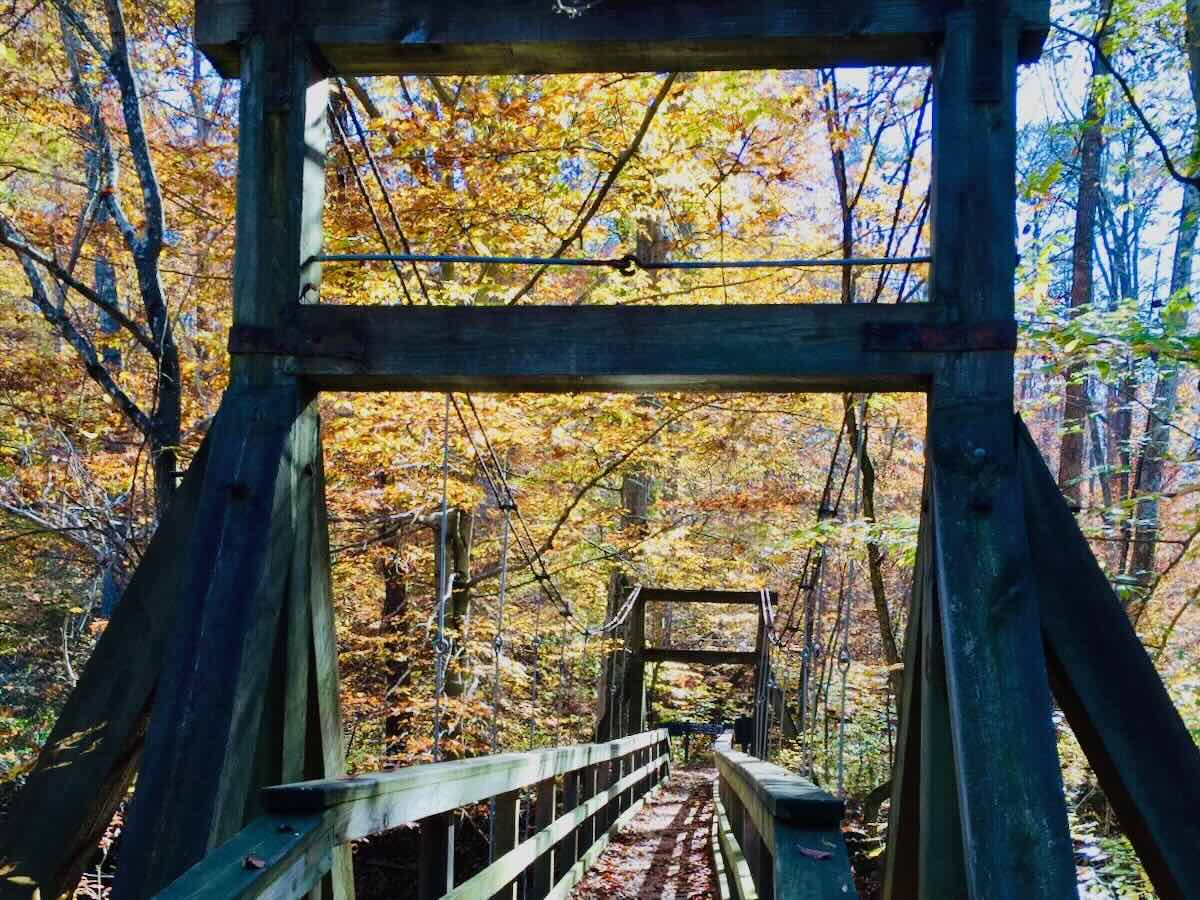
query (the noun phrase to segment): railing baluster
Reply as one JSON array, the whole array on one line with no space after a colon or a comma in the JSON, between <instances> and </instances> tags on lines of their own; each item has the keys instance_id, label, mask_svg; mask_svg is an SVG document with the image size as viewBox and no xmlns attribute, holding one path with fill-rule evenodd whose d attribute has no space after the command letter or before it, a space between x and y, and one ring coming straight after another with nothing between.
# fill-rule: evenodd
<instances>
[{"instance_id":1,"label":"railing baluster","mask_svg":"<svg viewBox=\"0 0 1200 900\"><path fill-rule=\"evenodd\" d=\"M453 854L454 846L452 813L444 812L419 820L419 833L420 853L418 861L418 900L436 900L453 888Z\"/></svg>"},{"instance_id":2,"label":"railing baluster","mask_svg":"<svg viewBox=\"0 0 1200 900\"><path fill-rule=\"evenodd\" d=\"M227 844L213 851L158 895L156 900L180 900L201 895L240 900L270 896L300 897L317 888L330 865L331 851L347 848L348 843L415 820L419 827L420 852L416 889L421 900L437 898L516 900L526 874L525 900L539 900L568 892L603 850L614 822L641 801L667 768L660 762L666 732L655 730L609 742L451 761L406 769L283 785L263 790L262 801L268 813L250 823ZM492 864L455 886L453 821L461 808L493 798L496 803ZM521 794L528 790L536 797L527 819L533 832L520 839ZM556 779L563 777L563 810L557 809ZM264 860L264 866L246 867L248 854Z\"/></svg>"},{"instance_id":3,"label":"railing baluster","mask_svg":"<svg viewBox=\"0 0 1200 900\"><path fill-rule=\"evenodd\" d=\"M498 795L495 799L495 811L494 844L492 856L493 860L500 859L503 855L516 847L519 842L519 822L521 790L517 789ZM515 880L493 896L493 900L516 900L518 884Z\"/></svg>"},{"instance_id":4,"label":"railing baluster","mask_svg":"<svg viewBox=\"0 0 1200 900\"><path fill-rule=\"evenodd\" d=\"M596 839L598 814L593 814L581 824L577 834L576 860L581 859ZM588 766L580 771L581 781L579 803L585 803L597 794L598 766Z\"/></svg>"},{"instance_id":5,"label":"railing baluster","mask_svg":"<svg viewBox=\"0 0 1200 900\"><path fill-rule=\"evenodd\" d=\"M573 829L555 848L554 853L555 862L554 869L554 880L556 884L571 869L577 857L577 844L580 829ZM579 787L581 772L573 771L564 774L563 779L562 804L562 815L570 812L578 806L580 794Z\"/></svg>"},{"instance_id":6,"label":"railing baluster","mask_svg":"<svg viewBox=\"0 0 1200 900\"><path fill-rule=\"evenodd\" d=\"M534 805L534 834L549 826L555 819L557 790L555 778L551 777L542 781L537 784ZM551 849L541 855L533 864L528 894L526 900L541 900L548 895L553 883L552 879L554 851Z\"/></svg>"}]
</instances>

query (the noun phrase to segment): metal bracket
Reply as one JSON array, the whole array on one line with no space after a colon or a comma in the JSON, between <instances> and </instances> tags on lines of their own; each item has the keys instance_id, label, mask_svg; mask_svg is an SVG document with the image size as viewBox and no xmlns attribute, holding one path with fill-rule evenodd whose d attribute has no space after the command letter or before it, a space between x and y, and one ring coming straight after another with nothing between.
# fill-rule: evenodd
<instances>
[{"instance_id":1,"label":"metal bracket","mask_svg":"<svg viewBox=\"0 0 1200 900\"><path fill-rule=\"evenodd\" d=\"M862 348L867 351L884 352L926 352L935 353L1001 351L1014 352L1017 346L1017 324L1012 320L969 323L925 324L919 323L864 323L862 327Z\"/></svg>"}]
</instances>

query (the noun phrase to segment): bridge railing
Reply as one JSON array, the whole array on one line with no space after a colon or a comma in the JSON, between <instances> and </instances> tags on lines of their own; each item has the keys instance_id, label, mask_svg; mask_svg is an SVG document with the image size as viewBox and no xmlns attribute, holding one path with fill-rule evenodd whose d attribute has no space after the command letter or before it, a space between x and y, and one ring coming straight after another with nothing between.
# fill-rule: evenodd
<instances>
[{"instance_id":1,"label":"bridge railing","mask_svg":"<svg viewBox=\"0 0 1200 900\"><path fill-rule=\"evenodd\" d=\"M332 867L334 847L414 821L420 825L419 895L421 899L515 897L516 880L529 868L528 898L564 898L606 846L611 835L639 808L646 793L666 779L669 768L668 733L660 728L608 743L571 746L422 765L380 773L283 785L264 789L262 799L267 812L192 867L157 895L157 900L297 898L312 890ZM453 863L452 814L457 808L496 799L494 862L456 886ZM532 789L534 800L529 815L536 833L519 841L519 812L522 791Z\"/></svg>"},{"instance_id":2,"label":"bridge railing","mask_svg":"<svg viewBox=\"0 0 1200 900\"><path fill-rule=\"evenodd\" d=\"M718 773L714 790L716 833L713 852L720 851L719 869L724 877L718 881L738 900L813 900L857 896L840 824L844 814L844 803L803 778L778 766L733 750L729 733L717 741L715 756Z\"/></svg>"}]
</instances>

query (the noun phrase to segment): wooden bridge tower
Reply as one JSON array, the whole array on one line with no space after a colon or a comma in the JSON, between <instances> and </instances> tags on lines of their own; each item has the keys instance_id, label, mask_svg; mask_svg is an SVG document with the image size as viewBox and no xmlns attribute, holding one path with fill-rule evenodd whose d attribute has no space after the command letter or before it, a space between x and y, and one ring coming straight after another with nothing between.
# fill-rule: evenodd
<instances>
[{"instance_id":1,"label":"wooden bridge tower","mask_svg":"<svg viewBox=\"0 0 1200 900\"><path fill-rule=\"evenodd\" d=\"M242 79L231 382L207 439L10 815L0 860L0 896L56 898L73 885L118 801L138 772L114 897L147 899L255 813L259 786L340 772L342 759L317 396L319 391L917 391L928 396L927 478L888 860L888 897L1061 898L1075 895L1075 875L1051 712L1050 682L1163 897L1193 896L1200 881L1197 751L1035 452L1021 435L1013 413L1016 71L1039 55L1048 26L1048 0L597 0L579 17L557 14L552 0L197 0L196 39L223 75ZM932 266L928 304L471 308L322 305L320 251L329 76L346 75L799 68L874 65L934 65ZM324 890L342 898L351 891L343 856Z\"/></svg>"}]
</instances>

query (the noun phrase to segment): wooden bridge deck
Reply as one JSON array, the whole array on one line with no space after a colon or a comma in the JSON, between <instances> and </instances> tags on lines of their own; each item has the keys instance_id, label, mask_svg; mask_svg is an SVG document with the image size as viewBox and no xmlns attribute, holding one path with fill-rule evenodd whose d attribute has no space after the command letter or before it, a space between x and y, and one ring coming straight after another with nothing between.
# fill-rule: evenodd
<instances>
[{"instance_id":1,"label":"wooden bridge deck","mask_svg":"<svg viewBox=\"0 0 1200 900\"><path fill-rule=\"evenodd\" d=\"M648 798L644 807L615 837L571 895L576 900L633 900L637 898L662 898L666 900L706 900L718 897L710 840L713 811L712 781L717 773L711 767L703 769L676 769L668 781Z\"/></svg>"}]
</instances>

